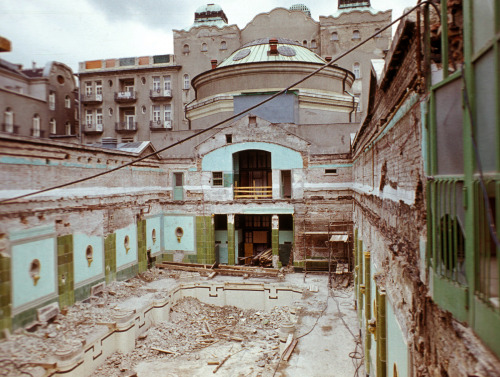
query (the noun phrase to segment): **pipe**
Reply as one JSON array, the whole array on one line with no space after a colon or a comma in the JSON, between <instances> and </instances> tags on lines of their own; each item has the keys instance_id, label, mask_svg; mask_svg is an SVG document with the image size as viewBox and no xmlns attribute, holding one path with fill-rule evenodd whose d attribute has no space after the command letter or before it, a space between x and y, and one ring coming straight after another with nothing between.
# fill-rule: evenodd
<instances>
[{"instance_id":1,"label":"pipe","mask_svg":"<svg viewBox=\"0 0 500 377\"><path fill-rule=\"evenodd\" d=\"M377 370L376 377L387 377L387 357L386 342L387 336L386 331L386 293L384 289L380 287L377 287L376 294L376 304L377 306L376 321L377 357Z\"/></svg>"},{"instance_id":2,"label":"pipe","mask_svg":"<svg viewBox=\"0 0 500 377\"><path fill-rule=\"evenodd\" d=\"M370 263L370 252L368 251L364 253L365 267L364 271L365 273L365 323L364 322L365 328L365 366L366 374L369 375L370 373L370 369L371 359L370 355L371 343L371 334L368 330L368 323L371 319L371 283L370 272L371 268Z\"/></svg>"}]
</instances>

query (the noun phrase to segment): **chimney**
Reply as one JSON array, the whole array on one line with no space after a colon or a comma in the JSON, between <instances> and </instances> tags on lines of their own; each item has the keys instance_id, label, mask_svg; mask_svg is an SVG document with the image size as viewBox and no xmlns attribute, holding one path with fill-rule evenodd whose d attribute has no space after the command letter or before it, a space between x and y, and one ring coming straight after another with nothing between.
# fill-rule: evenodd
<instances>
[{"instance_id":1,"label":"chimney","mask_svg":"<svg viewBox=\"0 0 500 377\"><path fill-rule=\"evenodd\" d=\"M34 61L32 61L32 70L35 71L36 69L36 62Z\"/></svg>"},{"instance_id":2,"label":"chimney","mask_svg":"<svg viewBox=\"0 0 500 377\"><path fill-rule=\"evenodd\" d=\"M213 59L215 60L211 60L211 68L214 69L217 67L217 60Z\"/></svg>"},{"instance_id":3,"label":"chimney","mask_svg":"<svg viewBox=\"0 0 500 377\"><path fill-rule=\"evenodd\" d=\"M277 55L278 53L277 47L278 41L278 39L276 38L270 38L269 41L270 48L269 53L269 55Z\"/></svg>"}]
</instances>

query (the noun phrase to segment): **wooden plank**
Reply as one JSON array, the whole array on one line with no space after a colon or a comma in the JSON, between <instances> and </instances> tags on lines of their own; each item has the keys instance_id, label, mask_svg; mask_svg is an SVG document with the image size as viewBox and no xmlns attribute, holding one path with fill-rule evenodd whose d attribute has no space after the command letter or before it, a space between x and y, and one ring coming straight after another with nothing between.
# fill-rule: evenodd
<instances>
[{"instance_id":1,"label":"wooden plank","mask_svg":"<svg viewBox=\"0 0 500 377\"><path fill-rule=\"evenodd\" d=\"M288 347L285 352L283 359L284 361L288 361L292 354L298 342L298 339L294 339L290 345Z\"/></svg>"}]
</instances>

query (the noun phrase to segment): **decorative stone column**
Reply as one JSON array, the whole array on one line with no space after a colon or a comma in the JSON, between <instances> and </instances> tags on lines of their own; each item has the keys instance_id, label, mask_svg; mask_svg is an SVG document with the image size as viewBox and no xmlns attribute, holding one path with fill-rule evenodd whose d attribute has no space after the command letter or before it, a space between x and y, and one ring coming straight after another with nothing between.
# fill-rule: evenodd
<instances>
[{"instance_id":1,"label":"decorative stone column","mask_svg":"<svg viewBox=\"0 0 500 377\"><path fill-rule=\"evenodd\" d=\"M281 263L279 260L279 219L278 215L273 215L272 218L272 256L273 268L281 268Z\"/></svg>"},{"instance_id":2,"label":"decorative stone column","mask_svg":"<svg viewBox=\"0 0 500 377\"><path fill-rule=\"evenodd\" d=\"M233 214L228 214L227 217L227 230L228 252L228 265L234 265L235 263L235 215Z\"/></svg>"}]
</instances>

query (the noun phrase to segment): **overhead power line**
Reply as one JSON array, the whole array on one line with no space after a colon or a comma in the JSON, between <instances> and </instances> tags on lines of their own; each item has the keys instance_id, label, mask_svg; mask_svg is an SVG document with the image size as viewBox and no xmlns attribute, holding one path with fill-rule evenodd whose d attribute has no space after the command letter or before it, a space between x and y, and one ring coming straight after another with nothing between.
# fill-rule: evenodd
<instances>
[{"instance_id":1,"label":"overhead power line","mask_svg":"<svg viewBox=\"0 0 500 377\"><path fill-rule=\"evenodd\" d=\"M224 124L229 121L233 120L287 92L289 90L310 78L329 66L331 66L339 60L366 43L411 13L416 9L425 4L429 4L436 7L434 3L430 0L426 0L421 2L406 12L396 19L356 45L337 56L329 62L326 63L297 81L267 98L250 107L247 108L217 123L194 134L156 151L111 169L86 177L32 192L5 199L0 200L0 204L2 204L16 200L36 195L53 190L62 188L90 180L105 175L132 165L160 153L179 145L204 133Z\"/></svg>"}]
</instances>

